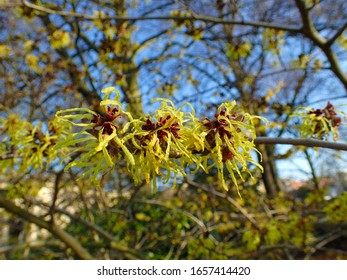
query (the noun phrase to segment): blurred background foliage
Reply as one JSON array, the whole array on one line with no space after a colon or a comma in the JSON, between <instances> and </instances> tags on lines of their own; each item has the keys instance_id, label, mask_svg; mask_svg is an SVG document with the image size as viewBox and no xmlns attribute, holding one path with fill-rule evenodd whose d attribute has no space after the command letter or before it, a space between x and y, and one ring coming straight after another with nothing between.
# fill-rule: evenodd
<instances>
[{"instance_id":1,"label":"blurred background foliage","mask_svg":"<svg viewBox=\"0 0 347 280\"><path fill-rule=\"evenodd\" d=\"M270 124L256 123L257 136L276 137L300 137L300 118L290 118L299 106L323 110L329 100L338 110L345 111L347 87L346 3L342 0L268 0L264 1L248 0L213 1L167 0L146 1L126 0L105 1L101 0L13 1L0 0L0 189L0 259L343 259L347 258L346 188L347 182L345 152L280 145L256 145L262 156L253 156L262 165L264 173L250 165L255 181L244 174L245 182L239 181L240 197L231 179L226 177L227 191L221 187L216 169L207 174L201 172L178 180L175 188L159 182L156 194L144 183L136 186L121 160L100 186L80 177L83 171L75 167L64 172L63 155L52 149L59 136L69 131L55 127L53 119L56 111L61 109L87 107L96 112L100 111L99 104L103 97L101 90L108 86L116 86L121 93L121 102L135 117L153 113L157 108L150 101L155 97L169 98L178 106L189 100L199 116L212 118L221 102L233 100L247 112L267 118ZM327 127L323 138L333 142L332 127ZM346 141L343 119L339 129L340 140ZM77 159L82 155L75 152L71 157Z\"/></svg>"}]
</instances>

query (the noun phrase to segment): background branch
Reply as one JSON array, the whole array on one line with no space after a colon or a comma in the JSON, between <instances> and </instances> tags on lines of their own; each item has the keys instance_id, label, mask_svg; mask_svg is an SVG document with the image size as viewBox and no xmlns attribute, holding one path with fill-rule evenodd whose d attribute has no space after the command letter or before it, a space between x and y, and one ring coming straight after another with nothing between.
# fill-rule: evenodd
<instances>
[{"instance_id":1,"label":"background branch","mask_svg":"<svg viewBox=\"0 0 347 280\"><path fill-rule=\"evenodd\" d=\"M57 238L66 244L66 246L71 248L76 255L81 259L85 260L89 260L94 259L82 246L77 239L73 237L68 233L62 229L51 223L49 223L38 217L30 213L24 209L17 206L12 202L4 198L2 192L0 195L0 207L4 209L13 214L17 215L27 221L35 224L41 228L45 229Z\"/></svg>"},{"instance_id":2,"label":"background branch","mask_svg":"<svg viewBox=\"0 0 347 280\"><path fill-rule=\"evenodd\" d=\"M30 1L23 0L23 5L27 7L38 11L47 14L52 14L59 15L65 17L73 17L77 19L90 20L112 20L110 19L121 21L137 21L160 20L170 20L179 21L190 20L194 21L199 20L207 23L228 24L233 24L238 25L260 27L286 31L294 33L300 33L300 28L290 26L273 23L264 22L260 21L256 22L239 20L225 20L220 18L203 15L196 14L192 14L185 16L173 16L169 15L165 16L146 16L142 17L120 16L94 16L86 14L54 10L49 8L34 4L29 2Z\"/></svg>"},{"instance_id":3,"label":"background branch","mask_svg":"<svg viewBox=\"0 0 347 280\"><path fill-rule=\"evenodd\" d=\"M282 138L262 137L258 137L254 140L255 144L276 144L301 146L326 148L330 149L347 151L347 143L330 142L326 141L313 139L291 138Z\"/></svg>"}]
</instances>

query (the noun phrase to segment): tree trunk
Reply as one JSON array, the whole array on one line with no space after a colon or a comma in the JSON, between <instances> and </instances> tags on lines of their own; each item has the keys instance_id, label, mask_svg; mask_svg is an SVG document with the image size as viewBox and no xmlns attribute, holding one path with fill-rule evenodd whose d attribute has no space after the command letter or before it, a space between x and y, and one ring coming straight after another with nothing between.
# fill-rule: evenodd
<instances>
[{"instance_id":1,"label":"tree trunk","mask_svg":"<svg viewBox=\"0 0 347 280\"><path fill-rule=\"evenodd\" d=\"M307 148L306 150L305 148L304 153L309 164L309 166L311 170L312 179L315 190L318 190L319 188L319 180L316 174L312 159L311 158L310 153L309 155Z\"/></svg>"},{"instance_id":2,"label":"tree trunk","mask_svg":"<svg viewBox=\"0 0 347 280\"><path fill-rule=\"evenodd\" d=\"M274 147L267 145L262 145L264 144L256 146L262 155L262 161L260 162L264 170L262 177L267 196L270 198L275 198L279 191L283 190L282 183L278 175L277 167L275 162L274 155ZM260 155L259 158L260 160Z\"/></svg>"},{"instance_id":3,"label":"tree trunk","mask_svg":"<svg viewBox=\"0 0 347 280\"><path fill-rule=\"evenodd\" d=\"M132 113L133 117L140 117L143 112L142 98L139 85L138 78L138 69L134 62L132 61L129 68L131 69L126 75L126 85L122 87L122 91L124 92L125 97L125 101L127 105L127 110Z\"/></svg>"}]
</instances>

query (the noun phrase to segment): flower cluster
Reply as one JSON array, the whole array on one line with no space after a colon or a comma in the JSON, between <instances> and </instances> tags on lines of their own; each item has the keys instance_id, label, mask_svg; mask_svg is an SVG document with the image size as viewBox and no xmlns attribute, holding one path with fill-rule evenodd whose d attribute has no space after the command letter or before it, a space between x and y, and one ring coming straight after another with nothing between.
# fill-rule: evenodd
<instances>
[{"instance_id":1,"label":"flower cluster","mask_svg":"<svg viewBox=\"0 0 347 280\"><path fill-rule=\"evenodd\" d=\"M107 88L103 90L105 98L100 104L104 109L104 114L99 114L86 108L78 108L65 110L57 112L56 117L59 122L69 123L81 128L77 131L59 139L55 149L67 148L71 151L81 153L80 157L75 159L68 164L66 168L77 167L85 169L83 176L89 176L99 181L119 163L125 161L128 171L134 180L135 184L152 182L154 190L156 189L156 180L159 176L165 184L172 179L174 185L178 176L186 176L186 170L193 168L195 172L201 169L207 172L213 167L217 168L219 181L224 188L228 189L224 174L226 168L234 185L238 186L238 180L235 175L243 179L242 171L249 172L247 163L252 163L261 168L259 164L254 161L251 155L251 151L257 151L254 144L255 132L252 120L256 117L242 111L236 106L236 102L225 102L218 109L213 120L206 118L202 120L196 119L194 110L190 104L185 104L178 108L168 99L155 99L162 104L151 116L145 116L134 119L130 113L123 110L120 101L120 96L117 92L115 99L109 99L110 92L115 92L115 88Z\"/></svg>"},{"instance_id":2,"label":"flower cluster","mask_svg":"<svg viewBox=\"0 0 347 280\"><path fill-rule=\"evenodd\" d=\"M318 109L309 111L308 114L312 114L316 117L322 116L331 122L330 123L331 127L334 128L338 127L342 122L341 117L338 116L334 106L333 106L329 101L324 109ZM315 128L315 132L318 133L322 128L318 123Z\"/></svg>"},{"instance_id":3,"label":"flower cluster","mask_svg":"<svg viewBox=\"0 0 347 280\"><path fill-rule=\"evenodd\" d=\"M244 115L235 113L231 114L226 114L226 112L223 108L220 112L214 115L215 119L214 121L210 120L209 118L205 118L203 122L204 126L209 130L209 132L206 137L206 139L210 147L214 148L216 144L215 141L216 134L218 133L220 137L224 138L225 136L229 140L234 141L232 140L233 136L229 129L228 129L230 125L228 121L235 120L241 122L245 121ZM224 144L221 150L222 154L222 161L225 162L228 160L233 160L234 156L233 152L230 150L226 144ZM235 129L236 132L240 134L241 130L236 124L231 124Z\"/></svg>"},{"instance_id":4,"label":"flower cluster","mask_svg":"<svg viewBox=\"0 0 347 280\"><path fill-rule=\"evenodd\" d=\"M56 144L57 140L66 128L67 127L60 126L53 120L48 123L48 127L40 123L34 125L26 120L21 118L15 113L7 109L7 117L4 113L4 117L0 119L0 127L2 143L0 145L0 170L7 173L15 169L24 173L31 169L47 167L58 155L53 149Z\"/></svg>"},{"instance_id":5,"label":"flower cluster","mask_svg":"<svg viewBox=\"0 0 347 280\"><path fill-rule=\"evenodd\" d=\"M215 119L213 120L206 118L202 121L203 129L208 131L205 137L205 145L208 153L204 152L202 158L204 161L205 170L211 167L206 165L208 159L212 159L215 163L211 166L216 166L218 170L218 178L224 188L228 190L224 177L224 168L227 169L235 186L238 186L236 174L243 180L242 172L247 172L252 178L252 175L249 171L247 162L252 163L262 170L262 167L251 157L251 151L255 151L258 152L254 145L253 140L256 136L252 119L260 117L253 116L238 109L235 101L223 103L218 109L218 113L214 115Z\"/></svg>"},{"instance_id":6,"label":"flower cluster","mask_svg":"<svg viewBox=\"0 0 347 280\"><path fill-rule=\"evenodd\" d=\"M103 134L108 134L108 135L112 134L113 130L118 128L119 127L112 122L116 119L116 118L121 116L121 114L117 114L119 111L119 109L115 107L116 108L110 109L112 108L108 106L104 117L99 114L95 115L91 121L91 122L95 124L93 128L101 127L102 129Z\"/></svg>"},{"instance_id":7,"label":"flower cluster","mask_svg":"<svg viewBox=\"0 0 347 280\"><path fill-rule=\"evenodd\" d=\"M293 115L294 116L298 116L302 119L302 123L299 128L301 134L303 138L309 137L321 139L327 139L332 132L333 139L336 140L338 139L338 128L342 123L341 117L345 114L340 111L336 111L334 107L329 101L326 106L322 109L318 109L306 108L302 107L297 109Z\"/></svg>"},{"instance_id":8,"label":"flower cluster","mask_svg":"<svg viewBox=\"0 0 347 280\"><path fill-rule=\"evenodd\" d=\"M147 183L152 182L155 190L156 186L156 177L160 176L165 184L173 177L175 185L177 175L185 176L186 174L184 170L187 165L199 162L193 153L192 146L197 150L203 149L199 145L193 144L194 139L193 132L188 127L188 122L189 124L194 116L190 113L182 111L182 107L178 108L170 101L165 99L156 99L161 102L161 107L151 116L145 116L142 118L134 120L131 125L128 134L123 139L127 141L127 145L132 150L135 161L135 165L129 166L129 170L136 183L141 182L144 178Z\"/></svg>"}]
</instances>

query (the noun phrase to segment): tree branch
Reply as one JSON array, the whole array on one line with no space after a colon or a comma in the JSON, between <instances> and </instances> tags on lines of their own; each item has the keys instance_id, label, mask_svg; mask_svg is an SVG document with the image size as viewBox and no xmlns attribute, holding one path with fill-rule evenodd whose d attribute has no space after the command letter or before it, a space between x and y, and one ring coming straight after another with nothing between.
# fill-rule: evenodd
<instances>
[{"instance_id":1,"label":"tree branch","mask_svg":"<svg viewBox=\"0 0 347 280\"><path fill-rule=\"evenodd\" d=\"M78 240L77 240L68 233L62 229L51 223L49 223L38 217L30 213L24 209L17 206L13 203L3 197L3 194L0 194L0 207L4 209L13 214L17 215L25 220L38 226L45 229L60 240L65 243L65 245L71 248L76 255L80 258L84 260L90 260L94 258L82 247Z\"/></svg>"},{"instance_id":2,"label":"tree branch","mask_svg":"<svg viewBox=\"0 0 347 280\"><path fill-rule=\"evenodd\" d=\"M326 44L330 47L341 34L342 36L342 34L347 28L347 21L332 37L328 40Z\"/></svg>"},{"instance_id":3,"label":"tree branch","mask_svg":"<svg viewBox=\"0 0 347 280\"><path fill-rule=\"evenodd\" d=\"M133 260L141 258L140 254L134 250L126 246L119 243L115 238L115 237L98 225L90 222L79 215L75 215L65 210L58 207L55 207L55 211L57 212L65 215L73 220L82 224L91 230L95 231L98 234L103 238L109 242L109 245L111 249L119 251L127 255L128 258ZM34 199L30 198L29 201L32 203L48 208L50 207L48 204L38 201Z\"/></svg>"},{"instance_id":4,"label":"tree branch","mask_svg":"<svg viewBox=\"0 0 347 280\"><path fill-rule=\"evenodd\" d=\"M100 96L94 91L90 90L83 80L79 76L78 67L71 57L69 56L68 52L65 48L55 49L59 56L66 60L66 61L69 66L69 70L68 72L72 82L76 88L81 94L87 102L95 111L99 111L99 104L101 100ZM53 33L55 31L54 26L51 21L48 15L41 15L40 18L47 30L49 34Z\"/></svg>"},{"instance_id":5,"label":"tree branch","mask_svg":"<svg viewBox=\"0 0 347 280\"><path fill-rule=\"evenodd\" d=\"M248 213L246 209L241 206L237 201L226 194L224 193L213 190L208 189L208 188L201 185L193 181L188 177L187 176L186 180L189 185L199 189L203 189L203 190L221 198L225 199L237 209L248 221L252 223L253 226L259 230L260 230L260 228L255 219Z\"/></svg>"},{"instance_id":6,"label":"tree branch","mask_svg":"<svg viewBox=\"0 0 347 280\"><path fill-rule=\"evenodd\" d=\"M0 254L2 254L8 252L19 250L24 250L28 248L38 248L43 247L47 248L47 245L52 246L58 247L62 244L58 241L53 241L39 240L37 241L20 243L12 245L8 245L6 246L0 247Z\"/></svg>"},{"instance_id":7,"label":"tree branch","mask_svg":"<svg viewBox=\"0 0 347 280\"><path fill-rule=\"evenodd\" d=\"M169 15L165 16L147 16L143 17L117 16L105 16L103 17L71 12L61 11L55 10L45 7L28 2L30 1L23 0L23 5L30 8L43 13L48 14L52 14L59 15L65 17L73 17L77 19L88 20L107 20L130 21L137 21L160 20L172 20L176 21L189 20L197 20L202 21L207 23L226 24L233 24L238 25L260 27L286 31L294 33L300 33L301 29L296 27L283 25L274 23L263 22L261 21L257 22L238 20L226 20L219 18L203 15L194 14L186 16L173 16Z\"/></svg>"},{"instance_id":8,"label":"tree branch","mask_svg":"<svg viewBox=\"0 0 347 280\"><path fill-rule=\"evenodd\" d=\"M326 148L330 149L347 151L347 143L343 143L331 142L320 140L313 139L291 138L281 138L261 137L257 137L254 141L255 144L270 144L293 145L297 146L314 147Z\"/></svg>"},{"instance_id":9,"label":"tree branch","mask_svg":"<svg viewBox=\"0 0 347 280\"><path fill-rule=\"evenodd\" d=\"M332 71L341 82L347 91L347 77L344 73L339 63L335 53L331 49L332 40L336 40L336 36L346 28L346 23L329 41L320 35L320 34L317 30L314 25L311 17L306 7L306 4L304 0L295 0L296 4L301 16L303 25L301 29L303 34L308 38L322 50L329 61L330 65Z\"/></svg>"}]
</instances>

